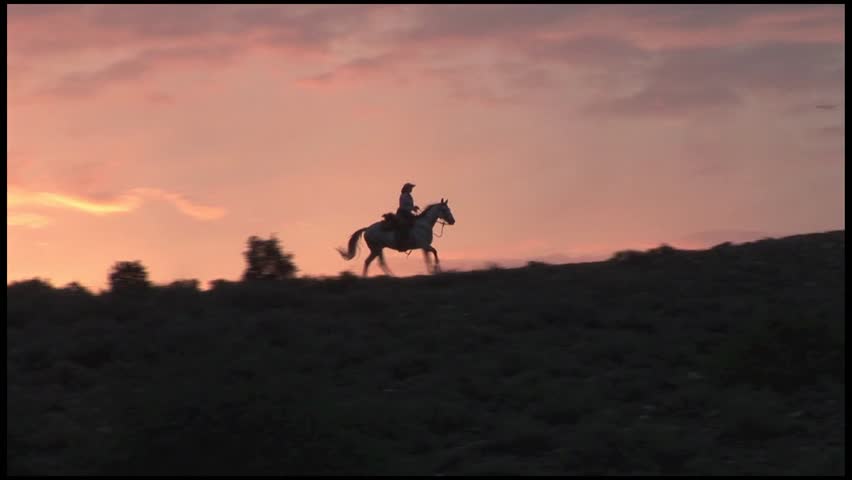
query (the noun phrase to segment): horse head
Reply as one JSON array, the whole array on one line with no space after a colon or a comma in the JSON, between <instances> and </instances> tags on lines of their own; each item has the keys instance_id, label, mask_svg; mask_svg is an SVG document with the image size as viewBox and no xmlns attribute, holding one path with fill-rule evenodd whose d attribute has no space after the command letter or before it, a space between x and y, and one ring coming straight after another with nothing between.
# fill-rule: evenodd
<instances>
[{"instance_id":1,"label":"horse head","mask_svg":"<svg viewBox=\"0 0 852 480\"><path fill-rule=\"evenodd\" d=\"M450 225L454 225L455 221L454 217L448 204L448 199L443 199L442 197L440 204L440 208L438 216L442 219L446 221Z\"/></svg>"}]
</instances>

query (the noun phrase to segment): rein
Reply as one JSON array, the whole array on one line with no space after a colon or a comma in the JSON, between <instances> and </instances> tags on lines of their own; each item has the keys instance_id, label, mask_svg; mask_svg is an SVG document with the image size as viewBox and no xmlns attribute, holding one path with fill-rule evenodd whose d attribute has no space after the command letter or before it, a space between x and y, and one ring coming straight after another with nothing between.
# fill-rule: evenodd
<instances>
[{"instance_id":1,"label":"rein","mask_svg":"<svg viewBox=\"0 0 852 480\"><path fill-rule=\"evenodd\" d=\"M443 231L444 227L447 223L443 220L439 219L438 221L441 225L441 233L439 234L434 234L434 230L433 233L433 235L438 238L441 238L443 235Z\"/></svg>"}]
</instances>

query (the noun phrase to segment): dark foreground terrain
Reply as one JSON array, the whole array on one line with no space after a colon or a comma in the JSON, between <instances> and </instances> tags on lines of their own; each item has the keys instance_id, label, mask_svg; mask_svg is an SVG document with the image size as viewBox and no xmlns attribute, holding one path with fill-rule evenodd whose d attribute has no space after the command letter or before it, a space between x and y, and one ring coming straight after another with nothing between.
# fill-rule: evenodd
<instances>
[{"instance_id":1,"label":"dark foreground terrain","mask_svg":"<svg viewBox=\"0 0 852 480\"><path fill-rule=\"evenodd\" d=\"M620 254L608 262L457 273L409 278L302 280L269 285L221 284L211 291L161 287L129 297L50 288L35 281L7 287L7 462L9 474L447 474L765 474L798 475L845 474L845 238L842 230L690 252L666 249Z\"/></svg>"}]
</instances>

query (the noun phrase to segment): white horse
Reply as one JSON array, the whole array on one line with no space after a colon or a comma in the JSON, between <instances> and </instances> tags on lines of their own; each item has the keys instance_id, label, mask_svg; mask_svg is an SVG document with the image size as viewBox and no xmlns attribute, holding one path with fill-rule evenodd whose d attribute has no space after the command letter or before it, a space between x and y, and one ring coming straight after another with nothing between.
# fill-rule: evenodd
<instances>
[{"instance_id":1,"label":"white horse","mask_svg":"<svg viewBox=\"0 0 852 480\"><path fill-rule=\"evenodd\" d=\"M342 248L336 249L346 261L355 258L359 237L363 235L371 253L364 263L363 274L366 278L370 263L378 257L381 268L386 274L391 275L383 257L383 248L390 248L402 252L411 250L422 249L428 270L430 265L429 252L434 253L435 263L434 272L440 272L440 265L436 249L431 246L433 238L433 227L439 218L451 225L455 224L455 220L448 205L448 200L442 199L440 203L432 204L426 207L419 215L415 217L413 225L410 229L408 242L400 245L397 239L396 229L390 228L385 221L379 221L358 230L351 235L348 244L348 251Z\"/></svg>"}]
</instances>

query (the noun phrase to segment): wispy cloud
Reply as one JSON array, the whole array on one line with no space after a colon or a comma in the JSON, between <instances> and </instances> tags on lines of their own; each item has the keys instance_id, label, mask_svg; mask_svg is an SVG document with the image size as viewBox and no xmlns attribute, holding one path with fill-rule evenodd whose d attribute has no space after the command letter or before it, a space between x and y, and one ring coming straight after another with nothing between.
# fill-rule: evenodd
<instances>
[{"instance_id":1,"label":"wispy cloud","mask_svg":"<svg viewBox=\"0 0 852 480\"><path fill-rule=\"evenodd\" d=\"M221 218L227 213L224 208L209 206L194 203L188 200L183 195L150 188L139 188L132 191L145 197L163 200L171 203L182 213L188 216L201 220L213 220Z\"/></svg>"},{"instance_id":2,"label":"wispy cloud","mask_svg":"<svg viewBox=\"0 0 852 480\"><path fill-rule=\"evenodd\" d=\"M656 55L656 60L644 76L644 86L636 93L623 97L599 98L591 107L592 111L619 114L647 114L696 112L742 105L744 95L806 95L815 90L838 90L843 88L843 44L825 42L807 43L773 43L733 48L693 48L667 51Z\"/></svg>"},{"instance_id":3,"label":"wispy cloud","mask_svg":"<svg viewBox=\"0 0 852 480\"><path fill-rule=\"evenodd\" d=\"M73 72L65 75L52 85L38 92L41 95L60 97L83 97L102 92L118 83L126 81L137 81L147 75L151 75L160 70L178 65L183 66L204 65L209 66L227 64L237 55L237 49L223 45L210 45L202 47L150 49L113 63L92 72Z\"/></svg>"},{"instance_id":4,"label":"wispy cloud","mask_svg":"<svg viewBox=\"0 0 852 480\"><path fill-rule=\"evenodd\" d=\"M484 54L515 60L522 69L605 70L612 81L638 75L646 86L632 98L603 90L598 101L607 106L597 110L617 113L658 112L662 94L672 90L672 112L718 100L735 107L744 90L806 91L836 81L843 76L843 6L779 5L728 6L718 5L636 5L632 6L588 5L212 5L20 6L8 7L10 73L35 55L65 56L101 49L106 45L124 56L88 69L61 72L39 92L55 98L76 98L98 94L118 84L129 84L157 73L199 67L214 69L258 50L293 60L297 54L324 59L323 65L312 65L319 73L302 77L301 86L331 88L369 80L417 77L419 72L446 67L446 60L467 68L469 58ZM484 80L493 74L464 79L447 79L450 96L476 96L459 92L489 90ZM506 92L494 97L516 100L535 91L509 79ZM604 79L598 75L588 81L590 89L599 86ZM556 81L539 88L559 89ZM683 78L677 90L669 86Z\"/></svg>"},{"instance_id":5,"label":"wispy cloud","mask_svg":"<svg viewBox=\"0 0 852 480\"><path fill-rule=\"evenodd\" d=\"M186 199L183 195L152 188L135 188L129 193L111 199L101 200L90 199L72 194L38 191L29 191L19 188L10 188L7 194L7 204L9 208L43 207L72 210L100 216L132 212L142 206L145 199L163 200L172 204L178 211L190 217L201 220L215 220L223 217L226 212L223 208L198 204ZM44 217L16 213L16 223L44 224Z\"/></svg>"},{"instance_id":6,"label":"wispy cloud","mask_svg":"<svg viewBox=\"0 0 852 480\"><path fill-rule=\"evenodd\" d=\"M107 88L137 83L153 74L192 70L199 67L211 70L226 65L234 59L258 51L289 58L321 58L329 55L332 44L344 41L353 35L369 36L375 13L394 8L382 6L227 5L87 5L74 8L12 5L7 9L9 34L9 72L16 72L35 59L64 58L65 68L51 73L55 78L36 89L36 97L65 98L73 99L99 94ZM87 67L81 68L68 60L88 58Z\"/></svg>"},{"instance_id":7,"label":"wispy cloud","mask_svg":"<svg viewBox=\"0 0 852 480\"><path fill-rule=\"evenodd\" d=\"M326 87L344 85L361 82L367 79L377 77L387 77L406 65L411 63L414 58L398 53L387 53L369 57L361 57L348 61L332 70L299 80L296 84L306 87Z\"/></svg>"},{"instance_id":8,"label":"wispy cloud","mask_svg":"<svg viewBox=\"0 0 852 480\"><path fill-rule=\"evenodd\" d=\"M12 207L38 207L61 208L76 210L96 215L105 215L128 212L138 208L141 202L139 198L132 196L124 196L116 199L105 201L96 201L73 195L50 192L32 192L20 189L10 189L7 193L7 206Z\"/></svg>"},{"instance_id":9,"label":"wispy cloud","mask_svg":"<svg viewBox=\"0 0 852 480\"><path fill-rule=\"evenodd\" d=\"M451 96L522 101L539 90L559 88L559 82L540 83L536 88L525 88L525 84L511 81L510 71L482 68L469 62L472 57L484 58L496 54L520 68L552 76L554 72L585 75L586 86L596 92L589 97L589 112L617 115L659 115L743 107L750 96L768 94L805 95L817 88L842 91L843 63L843 25L831 19L837 15L836 7L690 6L581 7L554 6L441 6L412 8L411 25L388 36L383 55L345 62L334 69L301 81L301 85L329 87L410 75L423 79L419 72L468 71L464 78L453 75L430 76L445 83ZM500 95L490 94L495 79L505 87ZM629 87L627 91L611 88L614 84Z\"/></svg>"},{"instance_id":10,"label":"wispy cloud","mask_svg":"<svg viewBox=\"0 0 852 480\"><path fill-rule=\"evenodd\" d=\"M589 105L585 112L596 114L612 114L629 116L636 115L681 115L705 109L723 109L740 105L744 102L739 95L731 89L723 87L715 87L700 89L687 86L675 86L665 87L658 85L653 85L627 97L608 99Z\"/></svg>"}]
</instances>

